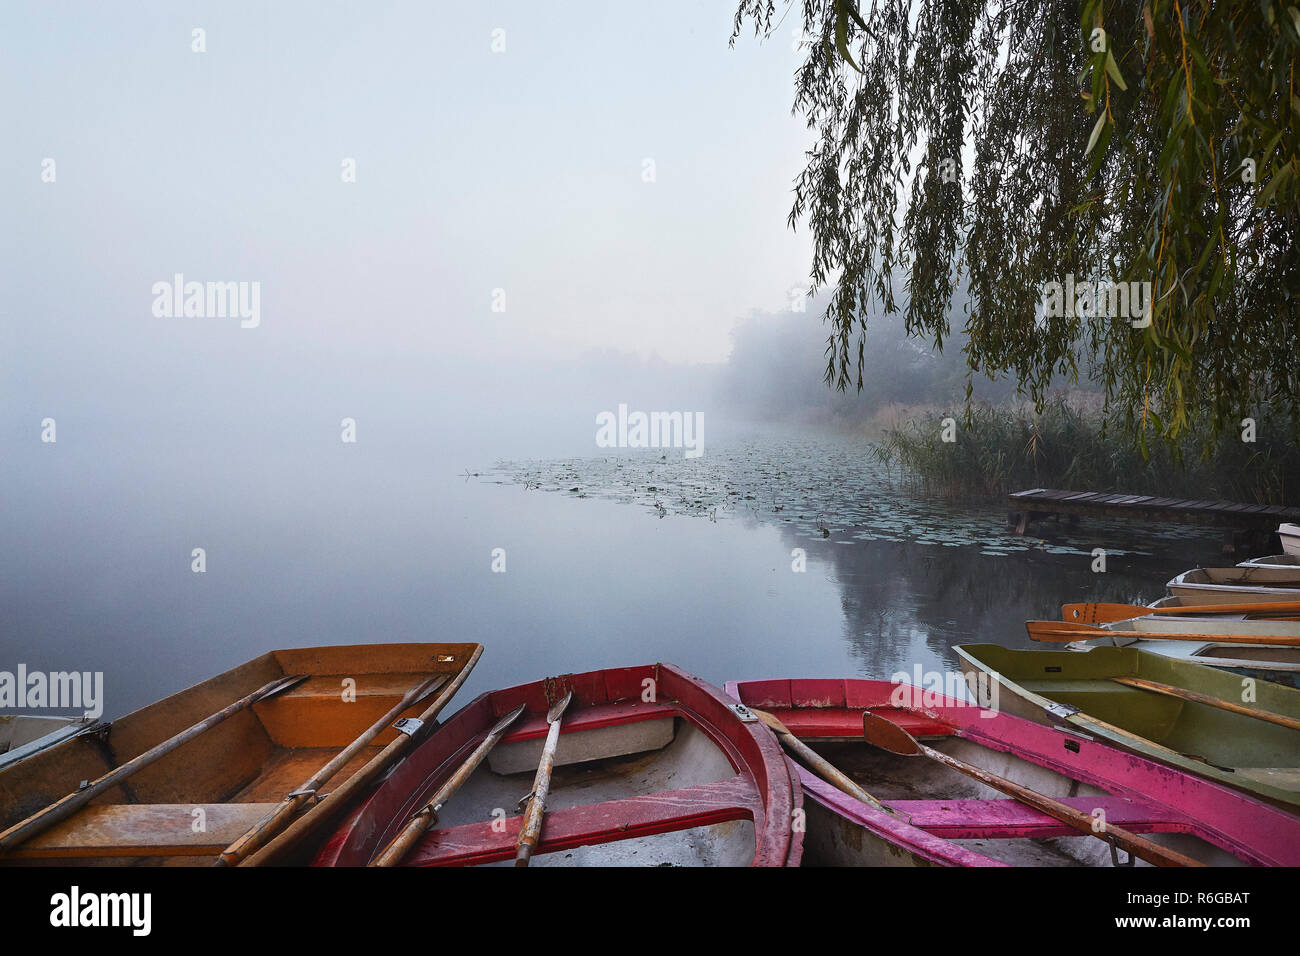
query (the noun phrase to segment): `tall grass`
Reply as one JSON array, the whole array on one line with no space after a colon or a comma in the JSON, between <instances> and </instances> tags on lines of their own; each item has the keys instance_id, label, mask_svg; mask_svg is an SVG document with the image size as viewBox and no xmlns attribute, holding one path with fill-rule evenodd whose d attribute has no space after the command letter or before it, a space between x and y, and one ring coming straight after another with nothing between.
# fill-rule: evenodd
<instances>
[{"instance_id":1,"label":"tall grass","mask_svg":"<svg viewBox=\"0 0 1300 956\"><path fill-rule=\"evenodd\" d=\"M1028 408L983 404L972 406L969 423L957 415L956 441L944 442L939 418L917 419L887 430L874 447L875 458L928 493L956 499L1000 498L1010 492L1038 487L1287 505L1300 504L1300 449L1286 440L1273 439L1260 428L1254 443L1242 442L1240 433L1227 433L1206 458L1198 444L1189 440L1178 461L1168 448L1153 443L1148 459L1126 439L1123 429L1105 430L1102 412L1085 411L1060 398L1049 401L1041 415Z\"/></svg>"}]
</instances>

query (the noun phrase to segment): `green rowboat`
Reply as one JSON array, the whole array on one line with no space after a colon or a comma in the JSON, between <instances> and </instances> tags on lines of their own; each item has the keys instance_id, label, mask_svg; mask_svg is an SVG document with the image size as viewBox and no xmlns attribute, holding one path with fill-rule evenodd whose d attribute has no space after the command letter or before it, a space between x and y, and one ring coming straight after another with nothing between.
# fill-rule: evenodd
<instances>
[{"instance_id":1,"label":"green rowboat","mask_svg":"<svg viewBox=\"0 0 1300 956\"><path fill-rule=\"evenodd\" d=\"M1014 650L987 643L956 646L968 683L991 679L997 683L997 708L1007 713L1085 733L1119 747L1252 794L1300 813L1300 690L1126 647L1096 647L1087 651ZM1121 683L1133 679L1160 686L1153 688ZM1271 714L1273 719L1262 719L1256 712ZM1203 702L1205 697L1218 701L1219 705Z\"/></svg>"}]
</instances>

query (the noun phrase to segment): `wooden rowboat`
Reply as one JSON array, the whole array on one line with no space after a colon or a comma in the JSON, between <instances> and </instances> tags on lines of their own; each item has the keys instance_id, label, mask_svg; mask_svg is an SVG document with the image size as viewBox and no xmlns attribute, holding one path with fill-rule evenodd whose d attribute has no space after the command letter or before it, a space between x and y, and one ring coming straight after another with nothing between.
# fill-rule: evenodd
<instances>
[{"instance_id":1,"label":"wooden rowboat","mask_svg":"<svg viewBox=\"0 0 1300 956\"><path fill-rule=\"evenodd\" d=\"M1238 792L1085 737L943 696L908 702L899 685L880 680L795 680L728 682L727 692L751 708L767 710L888 807L884 812L847 795L801 765L797 767L806 813L804 856L806 864L906 866L1109 865L1115 861L1107 844L935 762L895 756L863 742L863 712L883 715L945 753L1053 797L1115 827L1122 827L1211 865L1297 865L1300 861L1300 819Z\"/></svg>"},{"instance_id":2,"label":"wooden rowboat","mask_svg":"<svg viewBox=\"0 0 1300 956\"><path fill-rule=\"evenodd\" d=\"M245 851L227 862L263 862L288 856L321 825L332 819L410 744L414 718L430 719L459 688L483 650L479 644L414 643L324 647L270 651L242 665L88 732L75 735L0 770L0 863L55 860L66 864L164 862L210 864L236 843ZM408 722L399 730L390 726L399 718Z\"/></svg>"},{"instance_id":3,"label":"wooden rowboat","mask_svg":"<svg viewBox=\"0 0 1300 956\"><path fill-rule=\"evenodd\" d=\"M1069 650L1086 650L1100 646L1130 647L1176 660L1214 667L1241 676L1265 680L1300 688L1300 647L1281 644L1245 644L1214 640L1217 635L1240 635L1300 637L1300 620L1262 618L1246 614L1180 615L1149 615L1105 623L1100 626L1111 632L1112 636L1066 644ZM1163 633L1206 634L1205 642L1159 639L1153 636Z\"/></svg>"},{"instance_id":4,"label":"wooden rowboat","mask_svg":"<svg viewBox=\"0 0 1300 956\"><path fill-rule=\"evenodd\" d=\"M1300 525L1292 523L1282 523L1277 530L1285 553L1294 556L1300 556Z\"/></svg>"},{"instance_id":5,"label":"wooden rowboat","mask_svg":"<svg viewBox=\"0 0 1300 956\"><path fill-rule=\"evenodd\" d=\"M541 830L531 865L798 865L802 843L793 821L802 799L777 742L762 723L715 688L667 663L568 675L483 694L460 710L413 752L344 821L313 861L320 866L359 866L376 862L418 866L476 865L516 860L522 819L517 808L533 786L548 732L547 711L573 693L562 717ZM426 814L407 850L381 856L436 793L442 806ZM471 772L457 774L486 744L491 752ZM512 724L507 718L522 705L525 713Z\"/></svg>"},{"instance_id":6,"label":"wooden rowboat","mask_svg":"<svg viewBox=\"0 0 1300 956\"><path fill-rule=\"evenodd\" d=\"M1295 601L1300 599L1300 568L1280 568L1253 566L1240 566L1229 568L1198 568L1184 572L1168 582L1167 587L1170 595L1178 598L1184 603L1204 604Z\"/></svg>"},{"instance_id":7,"label":"wooden rowboat","mask_svg":"<svg viewBox=\"0 0 1300 956\"><path fill-rule=\"evenodd\" d=\"M1099 647L1083 652L1037 650L1020 652L987 643L954 648L966 665L968 677L988 674L1000 684L1000 708L1009 713L1041 722L1068 726L1130 751L1292 809L1300 811L1300 690L1264 681L1254 682L1215 669L1129 648ZM1243 702L1244 689L1252 694Z\"/></svg>"}]
</instances>

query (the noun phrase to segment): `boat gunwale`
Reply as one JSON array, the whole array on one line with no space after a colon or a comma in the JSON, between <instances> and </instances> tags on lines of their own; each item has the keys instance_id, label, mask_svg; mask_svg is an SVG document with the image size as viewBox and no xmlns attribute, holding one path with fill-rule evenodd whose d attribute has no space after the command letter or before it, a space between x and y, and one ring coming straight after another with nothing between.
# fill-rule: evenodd
<instances>
[{"instance_id":1,"label":"boat gunwale","mask_svg":"<svg viewBox=\"0 0 1300 956\"><path fill-rule=\"evenodd\" d=\"M1290 566L1238 565L1227 568L1211 568L1197 567L1182 572L1166 582L1166 589L1170 596L1180 597L1199 592L1208 593L1235 593L1248 596L1253 595L1280 600L1300 600L1300 566ZM1250 576L1272 571L1284 571L1295 574L1295 579L1281 582L1251 583ZM1237 572L1243 580L1237 581L1216 581L1210 578L1210 572ZM1188 579L1199 575L1207 580Z\"/></svg>"}]
</instances>

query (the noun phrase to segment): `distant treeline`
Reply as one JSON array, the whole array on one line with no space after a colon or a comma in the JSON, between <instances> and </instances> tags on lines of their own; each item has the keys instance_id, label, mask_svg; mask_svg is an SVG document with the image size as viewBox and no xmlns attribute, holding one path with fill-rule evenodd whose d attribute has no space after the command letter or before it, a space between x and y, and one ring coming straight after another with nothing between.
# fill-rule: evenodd
<instances>
[{"instance_id":1,"label":"distant treeline","mask_svg":"<svg viewBox=\"0 0 1300 956\"><path fill-rule=\"evenodd\" d=\"M1198 439L1189 437L1178 450L1153 441L1145 458L1123 428L1107 427L1098 392L1083 385L1050 400L1041 415L1018 399L1014 385L976 376L969 423L965 419L966 360L960 335L953 335L942 354L907 337L901 315L872 319L864 359L864 390L839 393L825 384L825 329L817 320L821 307L810 301L806 312L754 313L734 329L731 359L720 371L719 397L731 412L753 420L815 424L850 430L875 439L877 458L926 492L957 498L991 499L1034 486L1277 504L1300 504L1300 451L1283 430L1272 429L1265 409L1258 414L1254 442L1243 441L1240 432L1226 432L1206 457ZM940 422L948 416L958 420L956 441L944 442Z\"/></svg>"},{"instance_id":2,"label":"distant treeline","mask_svg":"<svg viewBox=\"0 0 1300 956\"><path fill-rule=\"evenodd\" d=\"M864 359L864 390L835 391L824 382L826 330L817 320L823 308L811 301L806 312L753 313L733 331L733 351L721 377L719 398L734 412L762 421L793 421L860 428L892 419L891 411L917 406L944 405L962 401L965 393L967 364L957 335L941 353L908 337L900 314L872 319ZM975 397L988 401L1008 400L1014 393L1014 386L981 378L975 382Z\"/></svg>"}]
</instances>

